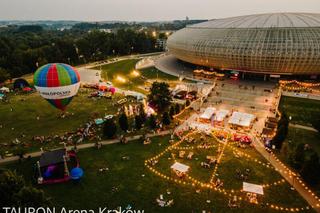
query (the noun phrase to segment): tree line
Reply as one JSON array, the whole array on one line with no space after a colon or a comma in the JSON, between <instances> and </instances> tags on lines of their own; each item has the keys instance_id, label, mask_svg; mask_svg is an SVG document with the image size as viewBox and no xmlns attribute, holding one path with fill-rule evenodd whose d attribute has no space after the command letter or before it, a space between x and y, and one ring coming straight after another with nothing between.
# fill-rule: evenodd
<instances>
[{"instance_id":1,"label":"tree line","mask_svg":"<svg viewBox=\"0 0 320 213\"><path fill-rule=\"evenodd\" d=\"M63 31L55 30L46 30L38 26L22 26L15 29L15 27L0 31L0 83L9 78L18 77L33 72L43 64L56 62L67 63L73 65L77 65L107 58L108 57L139 53L145 53L159 51L156 45L156 39L150 34L142 32L138 32L130 29L120 29L111 33L104 32L97 30L93 30L89 32L85 31L72 29Z\"/></svg>"}]
</instances>

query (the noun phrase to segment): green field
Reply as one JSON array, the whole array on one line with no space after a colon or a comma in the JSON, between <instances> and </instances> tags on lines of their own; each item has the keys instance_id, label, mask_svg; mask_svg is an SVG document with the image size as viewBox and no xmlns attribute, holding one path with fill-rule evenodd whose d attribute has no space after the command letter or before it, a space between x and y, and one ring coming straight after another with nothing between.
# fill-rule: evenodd
<instances>
[{"instance_id":1,"label":"green field","mask_svg":"<svg viewBox=\"0 0 320 213\"><path fill-rule=\"evenodd\" d=\"M310 126L314 119L317 119L320 114L320 101L300 98L286 97L282 96L280 104L280 110L288 115L292 117L292 123L296 123L301 125ZM297 145L301 143L308 144L320 155L320 134L316 132L304 129L301 129L293 127L289 127L289 132L283 147L282 152L282 159L286 159L288 156L287 154L292 152L297 146Z\"/></svg>"},{"instance_id":2,"label":"green field","mask_svg":"<svg viewBox=\"0 0 320 213\"><path fill-rule=\"evenodd\" d=\"M101 67L102 71L102 76L105 80L110 81L117 87L130 90L137 91L143 93L147 93L147 90L144 89L148 80L154 80L158 79L160 81L177 81L178 79L177 77L164 73L160 71L155 68L150 68L139 70L141 76L136 76L132 75L132 71L135 70L135 64L139 61L136 59L128 59L105 65ZM127 82L121 82L117 80L117 76L123 77ZM96 67L96 69L100 69L100 67Z\"/></svg>"},{"instance_id":3,"label":"green field","mask_svg":"<svg viewBox=\"0 0 320 213\"><path fill-rule=\"evenodd\" d=\"M235 212L252 213L265 211L266 212L278 212L267 207L261 203L275 204L286 207L304 207L308 204L294 191L291 191L288 184L284 183L265 189L265 197L259 197L260 204L256 205L243 200L239 203L241 208L231 209L228 206L229 197L222 193L187 185L182 185L163 179L151 172L148 168L144 166L144 161L158 154L168 146L169 137L158 137L152 139L151 145L144 145L139 142L133 142L126 145L116 144L106 146L99 150L93 149L80 150L78 154L81 166L85 172L84 178L77 184L71 182L60 184L44 186L40 186L52 200L53 204L58 207L64 207L74 209L97 209L98 207L105 206L112 209L120 206L125 207L129 205L134 209L143 209L147 212L201 212L204 210L212 212ZM269 169L267 177L264 171L266 168L258 164L250 163L245 160L237 159L235 161L228 147L225 153L222 163L219 167L218 172L225 181L225 188L238 190L241 184L231 182L237 182L234 176L236 167L242 169L249 167L253 170L254 174L249 180L255 183L268 183L281 179L277 172ZM212 170L199 167L200 160L204 159L207 154L215 153L216 146L204 152L198 151L192 160L184 160L186 164L191 166L191 175L204 181L209 179ZM36 159L32 160L8 165L5 167L17 170L18 174L23 174L26 179L31 182L33 174L32 165ZM160 171L165 172L173 178L174 174L169 172L172 161L169 156L163 156L155 168ZM161 193L166 200L173 199L175 203L170 207L159 207L156 201ZM97 170L108 167L109 171L102 173ZM254 156L258 156L253 149L247 151ZM128 156L130 160L123 160L122 156ZM214 140L210 143L214 143L219 146ZM187 146L185 144L180 147ZM231 169L228 165L232 165ZM207 200L211 200L210 204Z\"/></svg>"},{"instance_id":4,"label":"green field","mask_svg":"<svg viewBox=\"0 0 320 213\"><path fill-rule=\"evenodd\" d=\"M310 126L311 126L313 120L319 118L320 114L320 101L301 98L288 97L282 96L280 104L280 111L284 111L287 115L292 117L292 122L303 125Z\"/></svg>"},{"instance_id":5,"label":"green field","mask_svg":"<svg viewBox=\"0 0 320 213\"><path fill-rule=\"evenodd\" d=\"M292 123L296 123L301 125L310 126L314 119L317 119L320 114L320 101L306 99L300 98L286 97L282 97L280 104L280 110L284 112L289 116L292 116ZM288 134L286 139L283 144L281 151L277 154L280 159L290 165L290 157L294 153L297 146L302 143L307 144L320 155L320 133L308 130L290 126ZM314 190L319 196L320 192L320 185L313 187Z\"/></svg>"},{"instance_id":6,"label":"green field","mask_svg":"<svg viewBox=\"0 0 320 213\"><path fill-rule=\"evenodd\" d=\"M80 89L78 95L74 97L66 112L70 115L65 118L59 118L61 112L53 107L37 93L25 94L9 94L9 103L0 102L0 113L1 117L0 124L2 127L0 130L0 152L11 151L19 147L24 147L29 151L38 151L40 147L51 148L61 146L61 144L51 143L50 142L42 144L32 141L32 136L47 136L60 135L66 132L73 132L78 128L83 126L86 122L91 121L95 118L102 117L109 114L114 114L117 112L117 108L113 104L124 96L119 95L114 95L113 100L105 99L95 99L86 97L94 90ZM15 145L11 142L17 139L22 143L19 145ZM21 137L24 133L25 137Z\"/></svg>"}]
</instances>

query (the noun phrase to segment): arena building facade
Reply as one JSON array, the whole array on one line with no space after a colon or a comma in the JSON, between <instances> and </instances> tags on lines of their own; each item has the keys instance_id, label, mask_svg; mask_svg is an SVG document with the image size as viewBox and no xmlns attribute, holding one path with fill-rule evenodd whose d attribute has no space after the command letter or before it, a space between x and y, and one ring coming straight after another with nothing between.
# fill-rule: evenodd
<instances>
[{"instance_id":1,"label":"arena building facade","mask_svg":"<svg viewBox=\"0 0 320 213\"><path fill-rule=\"evenodd\" d=\"M167 46L170 54L183 61L193 64L220 70L229 70L238 71L244 74L252 73L272 76L293 75L320 76L320 14L302 13L276 13L272 14L264 14L243 16L213 20L189 26L172 34L168 39Z\"/></svg>"}]
</instances>

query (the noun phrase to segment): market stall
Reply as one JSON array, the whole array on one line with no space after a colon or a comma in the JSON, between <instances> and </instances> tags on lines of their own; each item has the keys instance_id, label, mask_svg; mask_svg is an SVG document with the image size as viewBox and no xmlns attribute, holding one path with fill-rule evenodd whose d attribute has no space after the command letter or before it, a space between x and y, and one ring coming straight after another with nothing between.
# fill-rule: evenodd
<instances>
[{"instance_id":1,"label":"market stall","mask_svg":"<svg viewBox=\"0 0 320 213\"><path fill-rule=\"evenodd\" d=\"M233 112L233 113L228 123L229 124L231 128L237 129L241 128L239 129L249 130L251 128L253 121L255 117L254 115L246 113L238 112Z\"/></svg>"}]
</instances>

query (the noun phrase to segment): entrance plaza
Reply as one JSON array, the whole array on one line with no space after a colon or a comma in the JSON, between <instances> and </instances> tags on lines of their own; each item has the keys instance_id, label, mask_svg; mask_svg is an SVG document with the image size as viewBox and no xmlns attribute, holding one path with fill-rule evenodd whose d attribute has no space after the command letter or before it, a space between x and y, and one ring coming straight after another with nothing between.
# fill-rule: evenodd
<instances>
[{"instance_id":1,"label":"entrance plaza","mask_svg":"<svg viewBox=\"0 0 320 213\"><path fill-rule=\"evenodd\" d=\"M248 113L254 115L255 119L252 130L261 133L265 123L267 117L274 117L279 102L278 89L275 89L275 84L259 82L252 82L237 80L228 80L224 81L217 81L214 89L209 96L207 101L202 104L202 108L205 108L211 106L215 107L218 110L230 110L230 115L234 112Z\"/></svg>"},{"instance_id":2,"label":"entrance plaza","mask_svg":"<svg viewBox=\"0 0 320 213\"><path fill-rule=\"evenodd\" d=\"M209 94L206 100L193 103L193 108L198 110L193 115L188 118L187 122L188 124L200 122L200 123L217 128L229 129L230 128L256 134L261 134L268 117L275 117L275 116L280 99L279 91L274 83L259 82L236 80L227 80L221 81L215 80L213 84L215 85L211 92ZM241 125L247 116L252 117L249 125ZM236 123L231 121L233 117L234 122L242 113L243 118L238 118L240 125L236 125ZM181 125L181 128L186 128L187 125ZM207 123L203 121L207 119ZM239 126L239 128L235 128L235 126ZM211 115L207 113L212 112ZM214 108L214 113L212 110ZM242 126L246 128L241 128Z\"/></svg>"}]
</instances>

